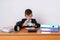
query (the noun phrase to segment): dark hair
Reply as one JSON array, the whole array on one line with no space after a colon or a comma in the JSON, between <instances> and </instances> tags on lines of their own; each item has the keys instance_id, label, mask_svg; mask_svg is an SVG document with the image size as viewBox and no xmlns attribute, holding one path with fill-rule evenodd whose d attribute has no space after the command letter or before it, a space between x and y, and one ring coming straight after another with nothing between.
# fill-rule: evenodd
<instances>
[{"instance_id":1,"label":"dark hair","mask_svg":"<svg viewBox=\"0 0 60 40\"><path fill-rule=\"evenodd\" d=\"M32 15L32 10L30 9L26 9L25 12L25 16L28 15L28 17L31 13Z\"/></svg>"}]
</instances>

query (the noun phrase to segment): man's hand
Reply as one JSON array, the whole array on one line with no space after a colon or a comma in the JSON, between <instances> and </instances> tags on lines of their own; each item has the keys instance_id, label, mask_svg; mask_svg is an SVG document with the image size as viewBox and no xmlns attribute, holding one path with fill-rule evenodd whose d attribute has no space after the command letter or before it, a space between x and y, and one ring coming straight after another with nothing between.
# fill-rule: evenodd
<instances>
[{"instance_id":1,"label":"man's hand","mask_svg":"<svg viewBox=\"0 0 60 40\"><path fill-rule=\"evenodd\" d=\"M32 25L32 26L36 26L33 22Z\"/></svg>"},{"instance_id":2,"label":"man's hand","mask_svg":"<svg viewBox=\"0 0 60 40\"><path fill-rule=\"evenodd\" d=\"M23 25L24 26L28 26L28 23L24 22Z\"/></svg>"}]
</instances>

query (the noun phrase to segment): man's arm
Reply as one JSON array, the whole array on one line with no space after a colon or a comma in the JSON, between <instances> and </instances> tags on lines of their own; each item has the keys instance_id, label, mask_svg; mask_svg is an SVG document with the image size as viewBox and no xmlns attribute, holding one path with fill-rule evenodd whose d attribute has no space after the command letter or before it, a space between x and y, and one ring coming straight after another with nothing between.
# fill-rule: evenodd
<instances>
[{"instance_id":1,"label":"man's arm","mask_svg":"<svg viewBox=\"0 0 60 40\"><path fill-rule=\"evenodd\" d=\"M37 23L36 19L32 19L32 23L34 23L36 27L40 27L40 25L41 24Z\"/></svg>"}]
</instances>

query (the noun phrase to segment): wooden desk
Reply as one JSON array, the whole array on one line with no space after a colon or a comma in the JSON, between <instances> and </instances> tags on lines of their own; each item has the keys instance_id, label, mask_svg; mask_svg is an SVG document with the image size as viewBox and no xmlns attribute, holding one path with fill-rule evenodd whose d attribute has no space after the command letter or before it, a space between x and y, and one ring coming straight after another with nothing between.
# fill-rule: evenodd
<instances>
[{"instance_id":1,"label":"wooden desk","mask_svg":"<svg viewBox=\"0 0 60 40\"><path fill-rule=\"evenodd\" d=\"M4 33L0 31L0 40L60 40L60 31L58 32L53 33L49 34L41 34L41 31L40 33L39 28L36 28L37 31L38 29L38 31L34 33L35 32L30 33L29 31L28 33L28 29L27 31L24 27L23 30L22 28L20 32L18 32L6 33Z\"/></svg>"}]
</instances>

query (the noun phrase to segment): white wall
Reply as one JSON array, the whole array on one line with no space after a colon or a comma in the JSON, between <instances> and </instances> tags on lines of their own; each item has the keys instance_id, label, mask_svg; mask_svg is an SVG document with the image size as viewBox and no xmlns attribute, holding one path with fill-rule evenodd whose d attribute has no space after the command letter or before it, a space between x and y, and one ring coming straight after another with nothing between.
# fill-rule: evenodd
<instances>
[{"instance_id":1,"label":"white wall","mask_svg":"<svg viewBox=\"0 0 60 40\"><path fill-rule=\"evenodd\" d=\"M56 24L60 25L60 0L0 0L0 26L4 26L2 27L9 26L14 26L16 22L22 19L23 17L24 19L24 10L28 8L32 9L33 13L33 17L36 18L39 23L44 24Z\"/></svg>"}]
</instances>

